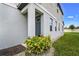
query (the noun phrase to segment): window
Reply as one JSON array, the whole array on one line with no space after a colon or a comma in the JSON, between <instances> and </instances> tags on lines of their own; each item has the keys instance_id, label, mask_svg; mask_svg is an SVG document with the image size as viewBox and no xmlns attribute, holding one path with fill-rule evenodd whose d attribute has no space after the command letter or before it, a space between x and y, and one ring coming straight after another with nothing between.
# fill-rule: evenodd
<instances>
[{"instance_id":1,"label":"window","mask_svg":"<svg viewBox=\"0 0 79 59\"><path fill-rule=\"evenodd\" d=\"M57 14L59 12L58 8L57 10Z\"/></svg>"},{"instance_id":2,"label":"window","mask_svg":"<svg viewBox=\"0 0 79 59\"><path fill-rule=\"evenodd\" d=\"M62 24L62 31L64 30L63 26L64 27Z\"/></svg>"},{"instance_id":3,"label":"window","mask_svg":"<svg viewBox=\"0 0 79 59\"><path fill-rule=\"evenodd\" d=\"M55 21L55 31L57 31L57 21Z\"/></svg>"},{"instance_id":4,"label":"window","mask_svg":"<svg viewBox=\"0 0 79 59\"><path fill-rule=\"evenodd\" d=\"M50 31L52 31L53 21L52 17L51 19L50 17L51 22L50 23Z\"/></svg>"},{"instance_id":5,"label":"window","mask_svg":"<svg viewBox=\"0 0 79 59\"><path fill-rule=\"evenodd\" d=\"M64 26L64 21L62 22L63 24Z\"/></svg>"},{"instance_id":6,"label":"window","mask_svg":"<svg viewBox=\"0 0 79 59\"><path fill-rule=\"evenodd\" d=\"M50 25L50 31L52 31L52 25Z\"/></svg>"},{"instance_id":7,"label":"window","mask_svg":"<svg viewBox=\"0 0 79 59\"><path fill-rule=\"evenodd\" d=\"M60 24L59 22L58 30L60 31Z\"/></svg>"},{"instance_id":8,"label":"window","mask_svg":"<svg viewBox=\"0 0 79 59\"><path fill-rule=\"evenodd\" d=\"M61 23L63 24L62 27L62 31L64 31L64 21Z\"/></svg>"}]
</instances>

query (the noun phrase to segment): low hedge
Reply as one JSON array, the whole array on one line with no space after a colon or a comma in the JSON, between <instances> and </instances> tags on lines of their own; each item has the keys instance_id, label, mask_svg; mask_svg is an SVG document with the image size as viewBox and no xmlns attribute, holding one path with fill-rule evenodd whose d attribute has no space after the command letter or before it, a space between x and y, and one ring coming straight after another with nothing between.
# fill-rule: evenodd
<instances>
[{"instance_id":1,"label":"low hedge","mask_svg":"<svg viewBox=\"0 0 79 59\"><path fill-rule=\"evenodd\" d=\"M25 43L27 46L25 53L25 55L33 55L31 54L35 55L39 55L42 54L48 50L49 48L50 50L51 45L51 41L50 36L44 37L46 36L40 36L42 37L34 36L36 37L28 38L25 42Z\"/></svg>"}]
</instances>

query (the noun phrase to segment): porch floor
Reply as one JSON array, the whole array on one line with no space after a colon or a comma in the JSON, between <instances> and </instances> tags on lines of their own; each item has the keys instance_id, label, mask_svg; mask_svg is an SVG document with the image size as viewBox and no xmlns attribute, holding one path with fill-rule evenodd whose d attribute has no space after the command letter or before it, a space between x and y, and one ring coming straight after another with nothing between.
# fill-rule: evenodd
<instances>
[{"instance_id":1,"label":"porch floor","mask_svg":"<svg viewBox=\"0 0 79 59\"><path fill-rule=\"evenodd\" d=\"M0 50L0 56L12 56L21 52L25 50L25 47L21 45L16 45L18 46L15 46L8 48Z\"/></svg>"}]
</instances>

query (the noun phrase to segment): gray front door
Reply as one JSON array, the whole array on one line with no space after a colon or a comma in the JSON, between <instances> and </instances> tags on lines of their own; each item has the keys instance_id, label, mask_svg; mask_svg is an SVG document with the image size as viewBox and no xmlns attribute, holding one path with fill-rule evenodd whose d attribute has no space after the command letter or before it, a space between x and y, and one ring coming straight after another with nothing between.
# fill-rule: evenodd
<instances>
[{"instance_id":1,"label":"gray front door","mask_svg":"<svg viewBox=\"0 0 79 59\"><path fill-rule=\"evenodd\" d=\"M39 36L41 33L41 16L37 16L35 22L35 32L36 36Z\"/></svg>"}]
</instances>

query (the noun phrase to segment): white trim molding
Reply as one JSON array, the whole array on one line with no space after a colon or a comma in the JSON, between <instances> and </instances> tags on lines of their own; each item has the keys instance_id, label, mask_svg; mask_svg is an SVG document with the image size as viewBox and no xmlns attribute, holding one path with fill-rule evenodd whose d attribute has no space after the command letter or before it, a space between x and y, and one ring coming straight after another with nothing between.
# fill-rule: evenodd
<instances>
[{"instance_id":1,"label":"white trim molding","mask_svg":"<svg viewBox=\"0 0 79 59\"><path fill-rule=\"evenodd\" d=\"M14 8L17 8L17 5L14 3L1 3L7 5Z\"/></svg>"},{"instance_id":2,"label":"white trim molding","mask_svg":"<svg viewBox=\"0 0 79 59\"><path fill-rule=\"evenodd\" d=\"M41 5L37 3L34 4L36 5L46 12L47 13L52 17L57 20L55 16L47 10Z\"/></svg>"}]
</instances>

